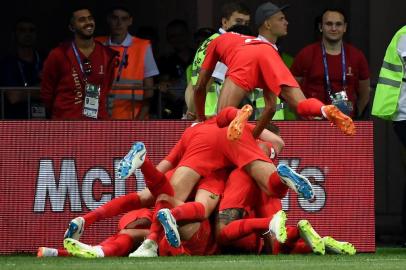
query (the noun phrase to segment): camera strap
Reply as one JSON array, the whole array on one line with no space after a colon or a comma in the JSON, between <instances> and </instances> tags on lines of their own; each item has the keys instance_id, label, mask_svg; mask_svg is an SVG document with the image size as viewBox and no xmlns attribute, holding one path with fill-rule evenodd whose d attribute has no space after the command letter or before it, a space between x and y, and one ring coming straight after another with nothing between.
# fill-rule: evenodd
<instances>
[{"instance_id":1,"label":"camera strap","mask_svg":"<svg viewBox=\"0 0 406 270\"><path fill-rule=\"evenodd\" d=\"M328 69L327 56L326 50L324 45L321 41L322 57L323 61L324 73L325 88L331 100L333 100L334 96L332 92L331 82L330 81ZM343 91L346 91L347 86L346 75L346 61L344 45L342 42L341 50L341 54L342 72L342 79Z\"/></svg>"}]
</instances>

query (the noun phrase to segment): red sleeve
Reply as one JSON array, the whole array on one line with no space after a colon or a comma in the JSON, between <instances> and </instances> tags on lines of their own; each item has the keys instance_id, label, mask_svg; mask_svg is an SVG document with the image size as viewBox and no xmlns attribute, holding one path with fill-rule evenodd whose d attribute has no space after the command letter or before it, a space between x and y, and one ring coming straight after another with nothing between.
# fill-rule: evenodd
<instances>
[{"instance_id":1,"label":"red sleeve","mask_svg":"<svg viewBox=\"0 0 406 270\"><path fill-rule=\"evenodd\" d=\"M52 110L55 92L60 79L59 78L59 67L62 66L62 63L59 63L60 53L57 49L53 49L50 53L44 63L44 67L43 68L41 85L40 94L41 99L46 108L50 111Z\"/></svg>"},{"instance_id":2,"label":"red sleeve","mask_svg":"<svg viewBox=\"0 0 406 270\"><path fill-rule=\"evenodd\" d=\"M221 36L220 36L211 41L208 46L206 51L206 55L202 65L202 69L204 69L208 71L212 71L214 70L216 65L219 60L219 56L217 51L217 47L218 41L219 41Z\"/></svg>"},{"instance_id":3,"label":"red sleeve","mask_svg":"<svg viewBox=\"0 0 406 270\"><path fill-rule=\"evenodd\" d=\"M172 148L170 152L164 159L168 161L175 167L176 167L183 155L183 149L182 140L179 140L176 145Z\"/></svg>"},{"instance_id":4,"label":"red sleeve","mask_svg":"<svg viewBox=\"0 0 406 270\"><path fill-rule=\"evenodd\" d=\"M100 114L99 118L102 119L109 119L108 109L107 108L107 104L108 96L111 91L114 79L114 68L115 61L114 63L115 58L114 54L109 51L104 52L107 56L106 66L108 67L106 71L106 74L103 82L106 95L106 97L101 98L101 102L100 107L104 109L100 110ZM101 49L102 47L104 51L105 49L107 48L101 45Z\"/></svg>"},{"instance_id":5,"label":"red sleeve","mask_svg":"<svg viewBox=\"0 0 406 270\"><path fill-rule=\"evenodd\" d=\"M363 51L358 50L359 54L359 59L358 64L359 62L359 80L366 80L370 78L370 75L369 68L367 60L365 56L362 52Z\"/></svg>"},{"instance_id":6,"label":"red sleeve","mask_svg":"<svg viewBox=\"0 0 406 270\"><path fill-rule=\"evenodd\" d=\"M274 55L275 53L273 60L272 59L273 68L269 71L269 75L274 78L270 81L270 85L273 85L273 89L278 89L278 93L280 90L281 86L286 86L298 88L299 84L298 83L289 69L283 61L278 53L275 50Z\"/></svg>"},{"instance_id":7,"label":"red sleeve","mask_svg":"<svg viewBox=\"0 0 406 270\"><path fill-rule=\"evenodd\" d=\"M246 123L248 124L246 125L248 129L252 132L254 129L255 127L256 126L250 123Z\"/></svg>"}]
</instances>

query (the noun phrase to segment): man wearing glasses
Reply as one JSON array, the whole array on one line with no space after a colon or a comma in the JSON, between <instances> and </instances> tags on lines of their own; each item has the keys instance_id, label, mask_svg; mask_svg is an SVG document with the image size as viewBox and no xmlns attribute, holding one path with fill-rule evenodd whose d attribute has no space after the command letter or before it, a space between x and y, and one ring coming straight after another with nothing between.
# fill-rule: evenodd
<instances>
[{"instance_id":1,"label":"man wearing glasses","mask_svg":"<svg viewBox=\"0 0 406 270\"><path fill-rule=\"evenodd\" d=\"M358 49L347 43L343 42L343 37L347 30L347 23L343 12L336 9L328 9L323 12L319 26L319 30L321 33L321 40L307 46L300 51L296 57L292 66L291 71L298 81L304 94L308 98L317 98L326 104L334 104L343 112L352 117L360 117L364 111L369 101L370 86L368 63L363 53Z\"/></svg>"},{"instance_id":2,"label":"man wearing glasses","mask_svg":"<svg viewBox=\"0 0 406 270\"><path fill-rule=\"evenodd\" d=\"M70 14L70 19L69 28L74 34L73 40L68 42L63 43L51 51L44 64L43 75L43 79L41 85L41 98L46 108L52 119L63 120L108 119L107 102L107 98L113 81L115 52L93 39L95 27L94 17L88 8L84 6L75 6Z\"/></svg>"}]
</instances>

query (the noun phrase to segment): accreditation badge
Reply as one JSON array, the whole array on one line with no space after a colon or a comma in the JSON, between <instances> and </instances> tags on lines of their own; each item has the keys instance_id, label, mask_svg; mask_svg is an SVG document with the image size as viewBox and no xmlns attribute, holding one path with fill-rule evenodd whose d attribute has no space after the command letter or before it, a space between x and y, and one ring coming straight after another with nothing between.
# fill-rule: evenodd
<instances>
[{"instance_id":1,"label":"accreditation badge","mask_svg":"<svg viewBox=\"0 0 406 270\"><path fill-rule=\"evenodd\" d=\"M345 90L335 93L332 99L332 104L336 106L340 111L349 116L351 116L353 110L353 106L352 102L348 100L348 97Z\"/></svg>"},{"instance_id":2,"label":"accreditation badge","mask_svg":"<svg viewBox=\"0 0 406 270\"><path fill-rule=\"evenodd\" d=\"M86 84L85 89L85 93L86 93L84 105L83 114L84 116L92 118L97 119L98 112L99 108L100 88L100 86L91 84Z\"/></svg>"}]
</instances>

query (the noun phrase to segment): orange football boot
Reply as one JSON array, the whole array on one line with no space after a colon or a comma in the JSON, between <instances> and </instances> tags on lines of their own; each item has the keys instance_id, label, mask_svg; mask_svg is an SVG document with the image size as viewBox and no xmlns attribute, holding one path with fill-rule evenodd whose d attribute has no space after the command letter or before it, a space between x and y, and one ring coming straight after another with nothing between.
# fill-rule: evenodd
<instances>
[{"instance_id":1,"label":"orange football boot","mask_svg":"<svg viewBox=\"0 0 406 270\"><path fill-rule=\"evenodd\" d=\"M241 137L244 127L247 122L253 111L252 105L246 104L239 110L236 116L229 125L228 127L227 134L227 139L231 141L239 140Z\"/></svg>"},{"instance_id":2,"label":"orange football boot","mask_svg":"<svg viewBox=\"0 0 406 270\"><path fill-rule=\"evenodd\" d=\"M355 126L351 118L342 112L334 105L327 105L322 108L324 113L325 113L326 118L331 122L331 125L335 125L342 131L346 134L349 135L354 135L356 131Z\"/></svg>"}]
</instances>

